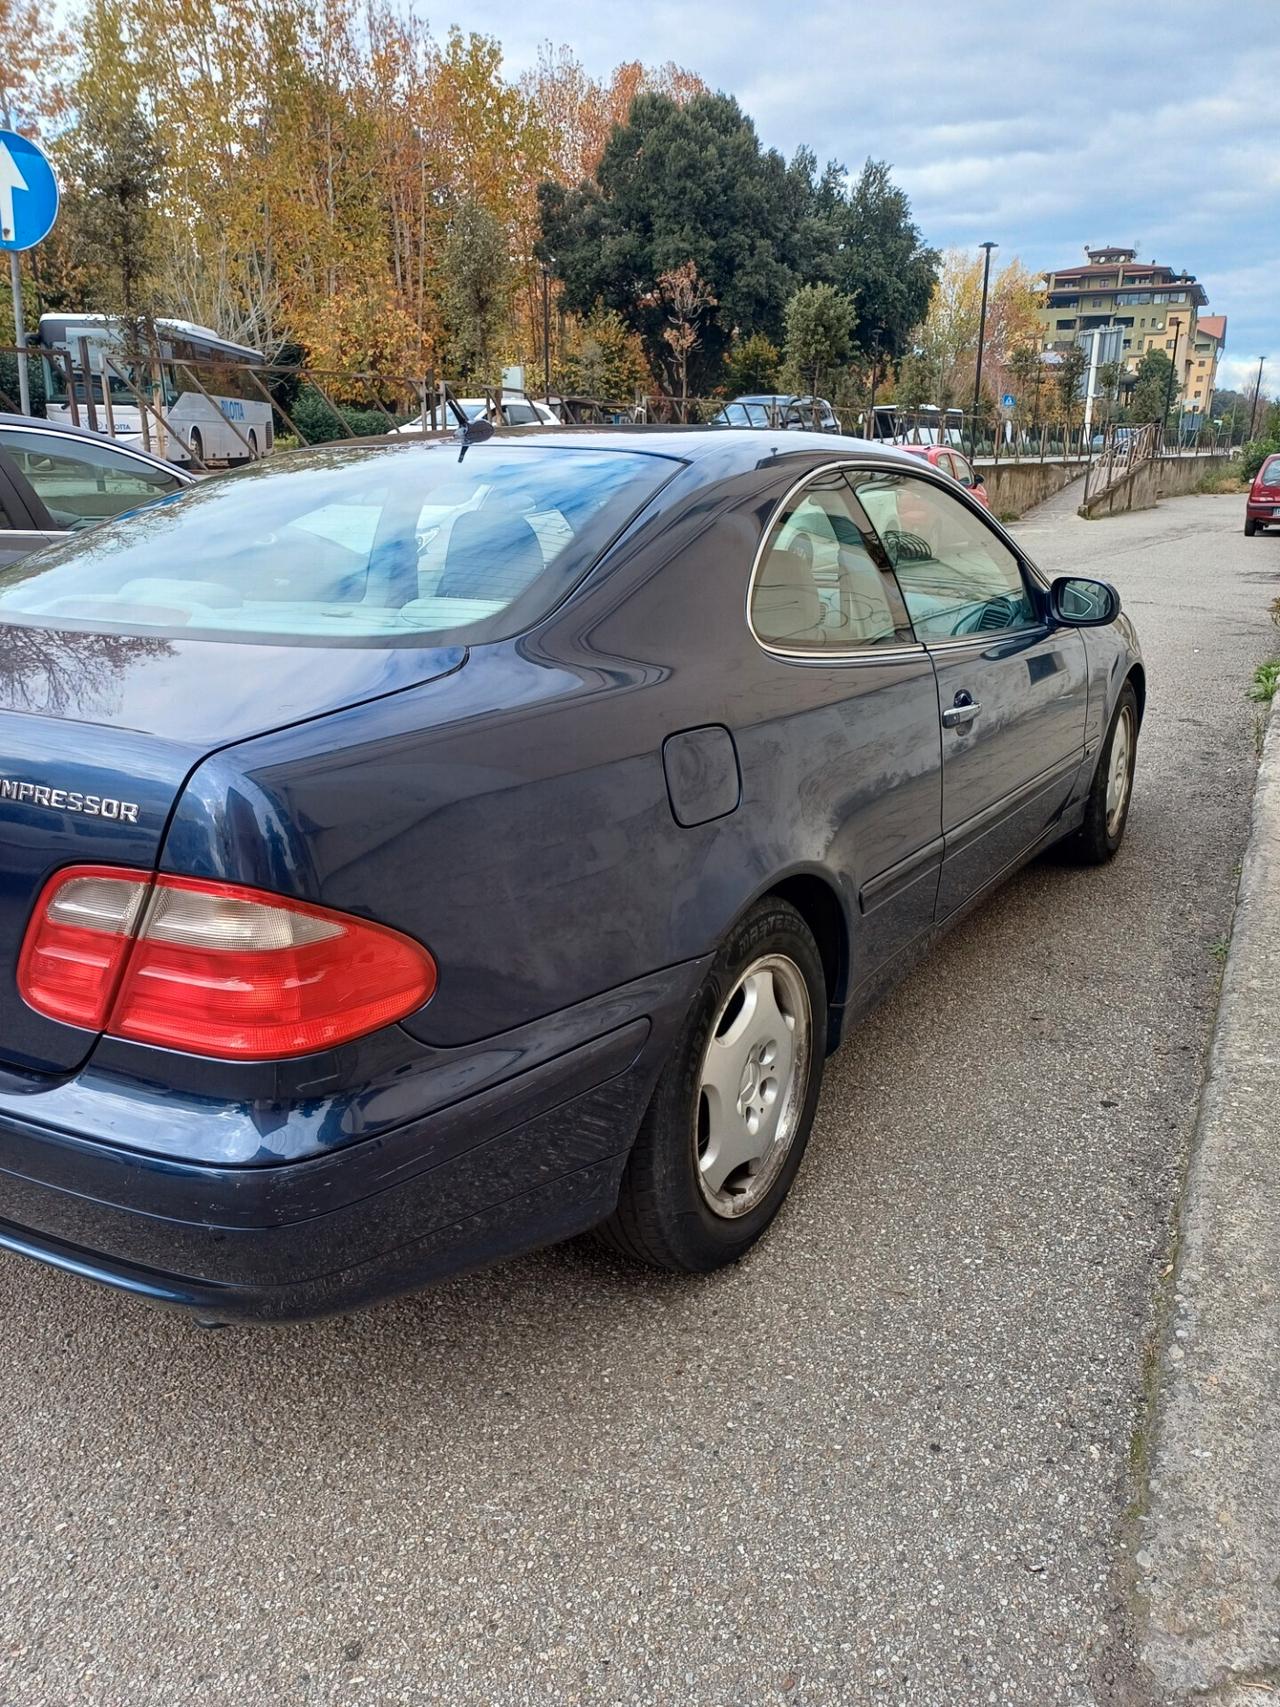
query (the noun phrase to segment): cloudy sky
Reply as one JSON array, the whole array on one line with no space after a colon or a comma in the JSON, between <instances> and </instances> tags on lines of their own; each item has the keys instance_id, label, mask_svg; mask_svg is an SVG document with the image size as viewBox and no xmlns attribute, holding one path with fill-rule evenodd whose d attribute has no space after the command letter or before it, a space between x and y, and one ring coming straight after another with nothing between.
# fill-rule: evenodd
<instances>
[{"instance_id":1,"label":"cloudy sky","mask_svg":"<svg viewBox=\"0 0 1280 1707\"><path fill-rule=\"evenodd\" d=\"M807 0L486 0L481 6L448 0L429 11L436 30L452 22L499 37L510 76L534 61L540 41L566 42L595 76L623 60L676 61L737 97L767 143L788 154L802 142L855 168L869 155L887 159L911 197L921 230L935 245L972 247L988 237L1033 269L1079 262L1085 245L1121 244L1196 274L1207 287L1210 311L1229 315L1225 382L1251 384L1259 354L1268 358L1264 389L1280 393L1280 0L1162 0L1056 0Z\"/></svg>"}]
</instances>

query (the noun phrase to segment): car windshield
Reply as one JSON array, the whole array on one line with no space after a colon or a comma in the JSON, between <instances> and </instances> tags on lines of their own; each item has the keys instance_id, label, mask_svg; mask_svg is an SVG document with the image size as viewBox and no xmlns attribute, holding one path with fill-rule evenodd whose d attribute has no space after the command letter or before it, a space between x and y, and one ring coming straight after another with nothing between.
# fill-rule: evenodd
<instances>
[{"instance_id":1,"label":"car windshield","mask_svg":"<svg viewBox=\"0 0 1280 1707\"><path fill-rule=\"evenodd\" d=\"M642 452L523 444L496 439L469 447L462 462L457 441L333 447L300 452L204 483L0 570L0 620L111 632L189 634L215 639L280 639L321 644L413 644L491 640L519 632L550 610L581 577L624 525L680 467L676 459Z\"/></svg>"},{"instance_id":2,"label":"car windshield","mask_svg":"<svg viewBox=\"0 0 1280 1707\"><path fill-rule=\"evenodd\" d=\"M1270 488L1280 488L1280 458L1275 458L1264 467L1261 474L1261 485Z\"/></svg>"}]
</instances>

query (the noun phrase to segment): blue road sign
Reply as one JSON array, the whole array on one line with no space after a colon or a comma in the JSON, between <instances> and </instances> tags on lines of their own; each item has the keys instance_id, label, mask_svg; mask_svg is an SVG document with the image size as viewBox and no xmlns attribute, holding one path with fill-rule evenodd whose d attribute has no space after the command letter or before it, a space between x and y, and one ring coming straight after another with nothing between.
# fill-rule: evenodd
<instances>
[{"instance_id":1,"label":"blue road sign","mask_svg":"<svg viewBox=\"0 0 1280 1707\"><path fill-rule=\"evenodd\" d=\"M48 235L56 220L59 204L59 190L50 161L37 143L12 131L0 129L0 250L23 251L34 247Z\"/></svg>"},{"instance_id":2,"label":"blue road sign","mask_svg":"<svg viewBox=\"0 0 1280 1707\"><path fill-rule=\"evenodd\" d=\"M1002 406L1006 408L1014 408L1016 401L1015 396L1009 392L1002 395Z\"/></svg>"}]
</instances>

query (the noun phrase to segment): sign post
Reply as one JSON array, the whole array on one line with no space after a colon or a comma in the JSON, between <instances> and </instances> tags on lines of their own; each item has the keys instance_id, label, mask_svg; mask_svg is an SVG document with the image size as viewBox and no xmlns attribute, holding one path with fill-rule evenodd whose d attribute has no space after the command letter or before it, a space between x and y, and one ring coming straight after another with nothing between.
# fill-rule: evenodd
<instances>
[{"instance_id":1,"label":"sign post","mask_svg":"<svg viewBox=\"0 0 1280 1707\"><path fill-rule=\"evenodd\" d=\"M48 157L36 142L13 131L0 129L0 249L9 251L15 336L18 352L20 403L23 413L29 414L31 409L28 364L22 306L20 252L37 246L48 234L56 220L59 203L58 184Z\"/></svg>"}]
</instances>

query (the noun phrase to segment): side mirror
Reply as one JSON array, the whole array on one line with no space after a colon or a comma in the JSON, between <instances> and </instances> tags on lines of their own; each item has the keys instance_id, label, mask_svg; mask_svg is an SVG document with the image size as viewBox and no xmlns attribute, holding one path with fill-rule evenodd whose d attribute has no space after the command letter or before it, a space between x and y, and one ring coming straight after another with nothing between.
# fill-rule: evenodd
<instances>
[{"instance_id":1,"label":"side mirror","mask_svg":"<svg viewBox=\"0 0 1280 1707\"><path fill-rule=\"evenodd\" d=\"M1060 624L1077 627L1105 626L1115 621L1121 610L1120 595L1115 587L1103 581L1080 577L1059 577L1053 581L1050 591L1051 613L1054 621Z\"/></svg>"}]
</instances>

